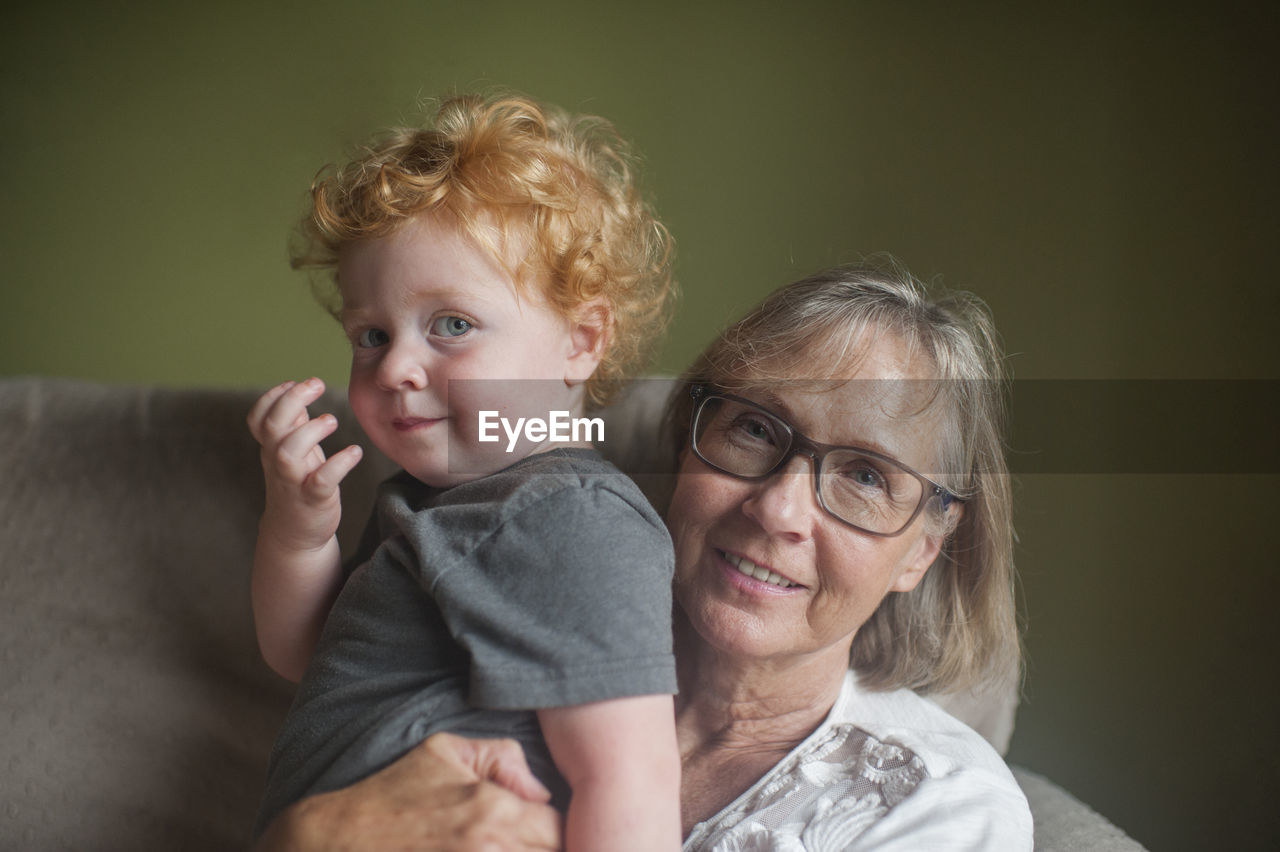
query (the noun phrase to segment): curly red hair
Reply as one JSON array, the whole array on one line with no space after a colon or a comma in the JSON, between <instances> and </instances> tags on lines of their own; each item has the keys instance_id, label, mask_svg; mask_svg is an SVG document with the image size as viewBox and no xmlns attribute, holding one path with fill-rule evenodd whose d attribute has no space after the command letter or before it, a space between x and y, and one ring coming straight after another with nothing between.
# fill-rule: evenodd
<instances>
[{"instance_id":1,"label":"curly red hair","mask_svg":"<svg viewBox=\"0 0 1280 852\"><path fill-rule=\"evenodd\" d=\"M356 241L387 236L415 216L446 212L463 231L510 269L513 246L526 250L511 272L522 287L533 281L549 304L568 318L590 307L604 306L609 332L603 359L585 389L589 405L605 405L622 383L646 363L667 320L675 289L671 271L672 240L636 187L633 152L608 121L594 116L576 116L518 95L464 95L443 99L430 127L394 129L371 142L345 168L324 170L312 186L312 207L301 223L299 240L292 253L293 267L335 270L341 247ZM319 294L333 313L339 311L335 291Z\"/></svg>"}]
</instances>

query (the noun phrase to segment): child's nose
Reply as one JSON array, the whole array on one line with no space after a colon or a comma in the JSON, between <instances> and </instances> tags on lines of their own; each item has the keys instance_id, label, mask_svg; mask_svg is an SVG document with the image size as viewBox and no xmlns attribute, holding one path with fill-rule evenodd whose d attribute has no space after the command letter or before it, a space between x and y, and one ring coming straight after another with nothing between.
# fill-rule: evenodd
<instances>
[{"instance_id":1,"label":"child's nose","mask_svg":"<svg viewBox=\"0 0 1280 852\"><path fill-rule=\"evenodd\" d=\"M384 356L378 370L378 381L386 390L400 390L404 389L421 390L429 384L426 360L413 346L392 344Z\"/></svg>"}]
</instances>

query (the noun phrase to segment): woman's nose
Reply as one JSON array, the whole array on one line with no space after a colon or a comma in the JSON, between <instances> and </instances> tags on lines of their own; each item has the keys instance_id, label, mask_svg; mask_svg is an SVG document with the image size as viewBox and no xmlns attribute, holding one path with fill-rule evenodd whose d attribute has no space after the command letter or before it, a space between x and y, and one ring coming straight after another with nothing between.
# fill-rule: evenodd
<instances>
[{"instance_id":1,"label":"woman's nose","mask_svg":"<svg viewBox=\"0 0 1280 852\"><path fill-rule=\"evenodd\" d=\"M386 390L420 390L426 387L429 381L426 359L417 347L399 343L392 343L388 347L379 365L377 376L379 384Z\"/></svg>"},{"instance_id":2,"label":"woman's nose","mask_svg":"<svg viewBox=\"0 0 1280 852\"><path fill-rule=\"evenodd\" d=\"M753 492L743 504L743 511L769 533L799 540L807 539L812 535L813 527L822 513L813 485L812 459L798 455L790 460L780 471L755 485Z\"/></svg>"}]
</instances>

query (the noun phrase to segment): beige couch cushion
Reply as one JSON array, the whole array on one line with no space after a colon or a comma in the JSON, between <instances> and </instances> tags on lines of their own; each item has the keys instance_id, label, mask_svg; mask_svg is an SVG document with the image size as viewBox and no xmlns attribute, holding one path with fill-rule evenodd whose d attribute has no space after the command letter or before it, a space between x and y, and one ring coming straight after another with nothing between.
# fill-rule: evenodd
<instances>
[{"instance_id":1,"label":"beige couch cushion","mask_svg":"<svg viewBox=\"0 0 1280 852\"><path fill-rule=\"evenodd\" d=\"M0 507L5 528L3 705L10 725L3 788L6 835L28 848L131 849L223 849L244 847L274 731L288 706L290 687L266 669L256 651L248 605L248 566L262 497L256 449L242 422L252 395L117 389L83 383L8 383L0 405L0 470L6 472Z\"/></svg>"}]
</instances>

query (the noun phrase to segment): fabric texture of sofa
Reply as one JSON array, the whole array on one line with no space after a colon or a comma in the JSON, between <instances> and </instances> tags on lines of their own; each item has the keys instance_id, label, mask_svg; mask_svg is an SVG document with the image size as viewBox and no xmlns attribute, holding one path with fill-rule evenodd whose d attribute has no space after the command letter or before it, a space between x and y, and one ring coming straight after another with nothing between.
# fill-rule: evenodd
<instances>
[{"instance_id":1,"label":"fabric texture of sofa","mask_svg":"<svg viewBox=\"0 0 1280 852\"><path fill-rule=\"evenodd\" d=\"M248 575L263 493L257 447L243 425L254 391L160 389L34 378L0 380L0 535L2 539L0 705L5 772L0 775L0 848L32 850L221 850L245 848L260 793L271 743L290 701L292 687L267 669L256 650L249 607ZM1134 850L1140 846L1075 798L1038 774L1014 768L1033 808L1037 850ZM664 384L645 382L606 415L606 452L628 472L650 471ZM952 697L950 707L1002 750L1007 747L1016 701L1009 690L1000 695ZM373 488L391 467L372 452L344 485L345 514L340 537L349 546L364 523ZM328 395L313 410L335 411L342 424L334 446L361 440L340 395ZM639 473L636 480L659 500L667 478Z\"/></svg>"}]
</instances>

